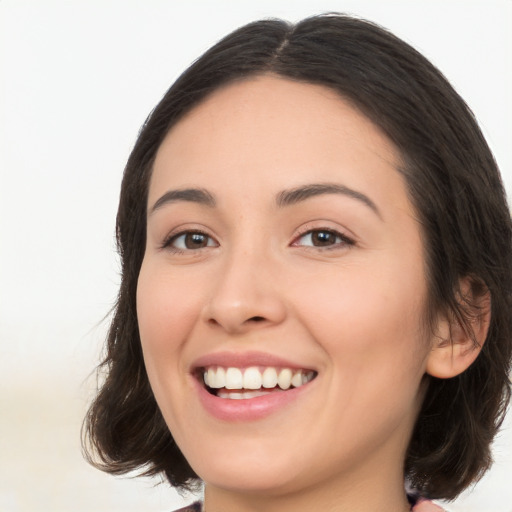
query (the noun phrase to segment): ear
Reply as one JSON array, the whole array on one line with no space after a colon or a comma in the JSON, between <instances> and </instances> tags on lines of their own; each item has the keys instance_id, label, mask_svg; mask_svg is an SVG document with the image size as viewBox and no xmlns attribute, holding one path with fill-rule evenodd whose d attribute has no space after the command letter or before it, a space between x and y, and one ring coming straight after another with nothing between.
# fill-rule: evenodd
<instances>
[{"instance_id":1,"label":"ear","mask_svg":"<svg viewBox=\"0 0 512 512\"><path fill-rule=\"evenodd\" d=\"M438 319L437 331L433 338L432 347L427 359L426 373L432 376L443 379L455 377L465 371L476 359L479 354L486 339L491 317L491 300L490 293L485 285L468 276L460 280L459 287L459 301L463 306L468 323L467 327L461 324L452 313L447 317L443 315Z\"/></svg>"}]
</instances>

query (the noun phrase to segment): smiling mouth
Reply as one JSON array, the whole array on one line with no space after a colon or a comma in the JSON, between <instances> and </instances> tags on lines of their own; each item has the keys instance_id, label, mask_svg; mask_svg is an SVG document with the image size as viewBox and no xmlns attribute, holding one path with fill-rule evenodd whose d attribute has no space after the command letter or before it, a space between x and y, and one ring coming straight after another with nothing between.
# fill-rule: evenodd
<instances>
[{"instance_id":1,"label":"smiling mouth","mask_svg":"<svg viewBox=\"0 0 512 512\"><path fill-rule=\"evenodd\" d=\"M259 367L255 366L246 368L211 366L205 368L201 368L198 377L209 393L220 398L231 399L248 399L260 397L276 392L281 392L300 387L310 382L318 375L314 370L270 367Z\"/></svg>"}]
</instances>

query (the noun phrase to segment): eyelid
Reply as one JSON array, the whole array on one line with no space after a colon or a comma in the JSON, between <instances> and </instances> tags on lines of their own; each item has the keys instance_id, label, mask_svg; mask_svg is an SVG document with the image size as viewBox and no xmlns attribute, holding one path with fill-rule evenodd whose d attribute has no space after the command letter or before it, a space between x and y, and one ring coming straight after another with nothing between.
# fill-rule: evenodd
<instances>
[{"instance_id":1,"label":"eyelid","mask_svg":"<svg viewBox=\"0 0 512 512\"><path fill-rule=\"evenodd\" d=\"M314 250L325 250L345 248L355 245L356 243L355 237L346 233L346 230L322 224L317 225L309 223L300 228L294 236L290 245L295 247L310 248ZM160 244L160 249L170 250L175 253L198 252L202 249L217 247L220 245L216 238L205 229L198 227L192 227L179 226L168 233ZM341 239L341 241L328 245L307 245L299 244L300 239L315 232L324 232L332 234ZM171 244L179 238L191 234L199 234L207 237L209 241L206 246L194 248L185 248L175 247ZM209 243L213 240L213 244Z\"/></svg>"},{"instance_id":2,"label":"eyelid","mask_svg":"<svg viewBox=\"0 0 512 512\"><path fill-rule=\"evenodd\" d=\"M160 249L170 250L175 253L186 252L197 252L202 249L209 247L217 247L219 244L217 240L210 234L206 230L199 228L187 228L181 227L171 231L164 239L160 245ZM172 243L179 238L183 236L189 235L190 234L198 234L203 235L209 239L214 241L214 246L208 244L204 247L200 247L195 249L184 249L172 246Z\"/></svg>"},{"instance_id":3,"label":"eyelid","mask_svg":"<svg viewBox=\"0 0 512 512\"><path fill-rule=\"evenodd\" d=\"M329 226L308 224L298 230L298 232L294 237L291 246L299 247L317 250L326 250L339 249L341 245L343 248L354 246L356 243L355 237L347 234L346 231L340 228L336 228ZM330 233L340 238L342 242L326 246L300 245L297 242L305 236L315 232L323 232Z\"/></svg>"}]
</instances>

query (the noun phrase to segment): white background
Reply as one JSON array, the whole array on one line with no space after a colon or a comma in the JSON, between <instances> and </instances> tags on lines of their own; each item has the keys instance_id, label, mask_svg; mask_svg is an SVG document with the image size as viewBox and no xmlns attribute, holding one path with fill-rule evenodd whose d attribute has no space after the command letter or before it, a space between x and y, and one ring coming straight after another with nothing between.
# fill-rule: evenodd
<instances>
[{"instance_id":1,"label":"white background","mask_svg":"<svg viewBox=\"0 0 512 512\"><path fill-rule=\"evenodd\" d=\"M334 10L355 13L384 25L419 49L443 71L474 110L502 170L508 191L512 191L512 4L511 0L419 1L269 0L247 1L45 1L0 0L0 387L0 511L14 511L170 511L182 502L165 484L154 488L155 481L113 478L89 467L80 457L79 428L95 383L91 373L98 360L106 327L102 320L113 304L119 282L118 265L114 249L114 221L122 169L143 120L178 74L196 57L226 33L247 22L263 17L283 17L294 21L311 14ZM510 419L495 447L496 466L474 490L449 506L452 512L512 512L512 427Z\"/></svg>"}]
</instances>

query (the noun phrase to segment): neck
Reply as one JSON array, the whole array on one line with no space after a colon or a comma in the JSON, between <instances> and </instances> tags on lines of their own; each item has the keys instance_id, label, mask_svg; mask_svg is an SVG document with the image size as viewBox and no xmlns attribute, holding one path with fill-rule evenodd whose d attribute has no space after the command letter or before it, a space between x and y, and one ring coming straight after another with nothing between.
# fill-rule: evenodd
<instances>
[{"instance_id":1,"label":"neck","mask_svg":"<svg viewBox=\"0 0 512 512\"><path fill-rule=\"evenodd\" d=\"M334 471L330 468L329 473L311 472L298 476L287 483L283 480L279 486L274 481L258 487L256 481L250 481L242 488L230 488L226 486L218 486L207 482L205 488L205 512L310 512L320 510L324 512L374 512L380 510L399 512L410 512L404 486L403 465L415 417L411 415L409 421L397 428L382 444L369 447L365 456L355 459Z\"/></svg>"},{"instance_id":2,"label":"neck","mask_svg":"<svg viewBox=\"0 0 512 512\"><path fill-rule=\"evenodd\" d=\"M325 481L295 490L275 490L271 493L264 491L254 491L244 492L222 488L207 484L205 488L205 512L310 512L318 510L325 512L374 512L378 510L391 510L395 512L409 512L410 508L405 494L402 470L396 471L395 475L383 470L374 478L365 477L361 479L361 475L352 475L343 479L336 478L332 481Z\"/></svg>"}]
</instances>

